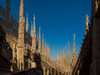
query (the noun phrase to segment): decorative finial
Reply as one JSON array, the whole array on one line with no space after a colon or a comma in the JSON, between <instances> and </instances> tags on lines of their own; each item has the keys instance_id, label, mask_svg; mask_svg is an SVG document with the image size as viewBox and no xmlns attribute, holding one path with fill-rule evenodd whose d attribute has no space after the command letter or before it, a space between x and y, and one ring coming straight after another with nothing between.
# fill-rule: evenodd
<instances>
[{"instance_id":1,"label":"decorative finial","mask_svg":"<svg viewBox=\"0 0 100 75\"><path fill-rule=\"evenodd\" d=\"M35 20L35 13L34 15L34 22Z\"/></svg>"},{"instance_id":2,"label":"decorative finial","mask_svg":"<svg viewBox=\"0 0 100 75\"><path fill-rule=\"evenodd\" d=\"M20 5L19 18L19 22L23 22L22 21L24 22L25 21L24 14L24 5L23 0L20 1Z\"/></svg>"},{"instance_id":3,"label":"decorative finial","mask_svg":"<svg viewBox=\"0 0 100 75\"><path fill-rule=\"evenodd\" d=\"M57 60L58 65L59 63L59 53L58 51Z\"/></svg>"},{"instance_id":4,"label":"decorative finial","mask_svg":"<svg viewBox=\"0 0 100 75\"><path fill-rule=\"evenodd\" d=\"M35 14L33 18L34 20L34 32L36 32L36 30L35 27L36 29L35 24Z\"/></svg>"},{"instance_id":5,"label":"decorative finial","mask_svg":"<svg viewBox=\"0 0 100 75\"><path fill-rule=\"evenodd\" d=\"M70 52L69 45L69 40L68 42L68 56L70 56Z\"/></svg>"},{"instance_id":6,"label":"decorative finial","mask_svg":"<svg viewBox=\"0 0 100 75\"><path fill-rule=\"evenodd\" d=\"M95 2L96 7L95 5L95 9L97 13L98 8L98 4L97 0Z\"/></svg>"},{"instance_id":7,"label":"decorative finial","mask_svg":"<svg viewBox=\"0 0 100 75\"><path fill-rule=\"evenodd\" d=\"M42 36L42 43L44 47L44 33Z\"/></svg>"},{"instance_id":8,"label":"decorative finial","mask_svg":"<svg viewBox=\"0 0 100 75\"><path fill-rule=\"evenodd\" d=\"M69 47L69 40L68 42L68 49Z\"/></svg>"},{"instance_id":9,"label":"decorative finial","mask_svg":"<svg viewBox=\"0 0 100 75\"><path fill-rule=\"evenodd\" d=\"M65 45L65 58L67 58L67 47Z\"/></svg>"},{"instance_id":10,"label":"decorative finial","mask_svg":"<svg viewBox=\"0 0 100 75\"><path fill-rule=\"evenodd\" d=\"M41 27L39 27L39 52L41 52Z\"/></svg>"},{"instance_id":11,"label":"decorative finial","mask_svg":"<svg viewBox=\"0 0 100 75\"><path fill-rule=\"evenodd\" d=\"M29 27L28 20L28 12L27 15L27 19L26 23L27 21L26 26L26 32L28 32L28 25Z\"/></svg>"},{"instance_id":12,"label":"decorative finial","mask_svg":"<svg viewBox=\"0 0 100 75\"><path fill-rule=\"evenodd\" d=\"M45 40L45 49L46 47L46 38Z\"/></svg>"},{"instance_id":13,"label":"decorative finial","mask_svg":"<svg viewBox=\"0 0 100 75\"><path fill-rule=\"evenodd\" d=\"M75 33L74 35L74 42L75 40Z\"/></svg>"},{"instance_id":14,"label":"decorative finial","mask_svg":"<svg viewBox=\"0 0 100 75\"><path fill-rule=\"evenodd\" d=\"M59 60L59 52L56 53L58 54L57 57Z\"/></svg>"},{"instance_id":15,"label":"decorative finial","mask_svg":"<svg viewBox=\"0 0 100 75\"><path fill-rule=\"evenodd\" d=\"M73 43L73 54L76 54L75 45L75 33L73 37L74 38Z\"/></svg>"},{"instance_id":16,"label":"decorative finial","mask_svg":"<svg viewBox=\"0 0 100 75\"><path fill-rule=\"evenodd\" d=\"M86 30L89 30L89 23L88 25L89 22L88 15L86 15Z\"/></svg>"}]
</instances>

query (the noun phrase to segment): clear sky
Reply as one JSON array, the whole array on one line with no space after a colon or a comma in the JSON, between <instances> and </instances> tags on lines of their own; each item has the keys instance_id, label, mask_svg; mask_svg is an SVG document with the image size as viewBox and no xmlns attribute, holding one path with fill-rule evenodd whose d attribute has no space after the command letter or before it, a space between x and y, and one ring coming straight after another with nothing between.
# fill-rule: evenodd
<instances>
[{"instance_id":1,"label":"clear sky","mask_svg":"<svg viewBox=\"0 0 100 75\"><path fill-rule=\"evenodd\" d=\"M51 58L55 60L56 60L57 54L58 51L60 53L65 47L66 46L68 45L68 41L69 41L70 47L70 55L72 55L73 47L73 35L75 32L76 36L75 40L76 46L76 51L77 55L81 46L82 41L84 37L85 31L85 18L86 14L88 14L90 18L91 14L91 0L24 0L24 14L26 19L26 17L27 12L29 15L29 29L31 26L31 21L33 21L33 16L35 13L36 17L36 25L37 33L38 35L39 26L41 26L41 31L43 35L44 32L44 39L45 37L48 45L50 43ZM18 22L19 11L20 1L21 0L11 0L11 13ZM6 0L0 0L0 5L2 5L5 9L6 7ZM29 32L30 34L30 29Z\"/></svg>"}]
</instances>

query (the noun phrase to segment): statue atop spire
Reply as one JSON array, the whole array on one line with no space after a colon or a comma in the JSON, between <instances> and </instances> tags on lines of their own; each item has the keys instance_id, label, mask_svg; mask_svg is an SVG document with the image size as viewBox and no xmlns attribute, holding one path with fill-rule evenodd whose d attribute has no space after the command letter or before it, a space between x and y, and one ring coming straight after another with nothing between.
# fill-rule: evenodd
<instances>
[{"instance_id":1,"label":"statue atop spire","mask_svg":"<svg viewBox=\"0 0 100 75\"><path fill-rule=\"evenodd\" d=\"M21 21L25 22L24 15L24 5L23 0L20 1L20 5L19 18L19 22L23 22Z\"/></svg>"},{"instance_id":2,"label":"statue atop spire","mask_svg":"<svg viewBox=\"0 0 100 75\"><path fill-rule=\"evenodd\" d=\"M44 33L42 36L42 54L44 54Z\"/></svg>"},{"instance_id":3,"label":"statue atop spire","mask_svg":"<svg viewBox=\"0 0 100 75\"><path fill-rule=\"evenodd\" d=\"M36 30L35 27L36 29L35 24L35 14L34 16L34 32L36 32Z\"/></svg>"},{"instance_id":4,"label":"statue atop spire","mask_svg":"<svg viewBox=\"0 0 100 75\"><path fill-rule=\"evenodd\" d=\"M63 55L62 62L63 67L64 65L65 59L64 50L63 48L63 50L62 57Z\"/></svg>"},{"instance_id":5,"label":"statue atop spire","mask_svg":"<svg viewBox=\"0 0 100 75\"><path fill-rule=\"evenodd\" d=\"M49 45L49 59L50 57L50 43Z\"/></svg>"},{"instance_id":6,"label":"statue atop spire","mask_svg":"<svg viewBox=\"0 0 100 75\"><path fill-rule=\"evenodd\" d=\"M75 33L74 35L74 43L75 41Z\"/></svg>"},{"instance_id":7,"label":"statue atop spire","mask_svg":"<svg viewBox=\"0 0 100 75\"><path fill-rule=\"evenodd\" d=\"M46 40L45 38L45 43L44 54L46 57L46 51L47 49L46 44Z\"/></svg>"},{"instance_id":8,"label":"statue atop spire","mask_svg":"<svg viewBox=\"0 0 100 75\"><path fill-rule=\"evenodd\" d=\"M57 60L58 65L59 63L59 53L58 51Z\"/></svg>"},{"instance_id":9,"label":"statue atop spire","mask_svg":"<svg viewBox=\"0 0 100 75\"><path fill-rule=\"evenodd\" d=\"M35 15L34 15L33 19L34 21L34 25L33 23L34 27L34 31L33 29L35 39L36 37L36 31L35 20Z\"/></svg>"},{"instance_id":10,"label":"statue atop spire","mask_svg":"<svg viewBox=\"0 0 100 75\"><path fill-rule=\"evenodd\" d=\"M36 43L37 41L36 41L37 39L36 39L36 32L34 31L35 30L35 27L32 26L35 26L35 20L34 20L34 24L32 24L32 22L31 22L32 49L33 49L33 51L37 49L36 44L38 44ZM33 18L34 19L34 18ZM33 29L34 29L34 30Z\"/></svg>"},{"instance_id":11,"label":"statue atop spire","mask_svg":"<svg viewBox=\"0 0 100 75\"><path fill-rule=\"evenodd\" d=\"M42 40L42 44L44 47L44 35L43 33Z\"/></svg>"},{"instance_id":12,"label":"statue atop spire","mask_svg":"<svg viewBox=\"0 0 100 75\"><path fill-rule=\"evenodd\" d=\"M46 47L46 38L45 40L45 49Z\"/></svg>"},{"instance_id":13,"label":"statue atop spire","mask_svg":"<svg viewBox=\"0 0 100 75\"><path fill-rule=\"evenodd\" d=\"M29 28L28 19L28 14L27 12L27 16L26 25L26 31L27 33L29 29L28 26Z\"/></svg>"},{"instance_id":14,"label":"statue atop spire","mask_svg":"<svg viewBox=\"0 0 100 75\"><path fill-rule=\"evenodd\" d=\"M70 72L71 68L71 67L70 64L71 66L70 55L70 51L69 44L69 40L68 43L68 52L67 63L67 68Z\"/></svg>"},{"instance_id":15,"label":"statue atop spire","mask_svg":"<svg viewBox=\"0 0 100 75\"><path fill-rule=\"evenodd\" d=\"M62 66L63 59L62 50L61 52L60 63Z\"/></svg>"},{"instance_id":16,"label":"statue atop spire","mask_svg":"<svg viewBox=\"0 0 100 75\"><path fill-rule=\"evenodd\" d=\"M73 43L74 41L73 46L73 54L76 54L75 45L75 33L73 36Z\"/></svg>"},{"instance_id":17,"label":"statue atop spire","mask_svg":"<svg viewBox=\"0 0 100 75\"><path fill-rule=\"evenodd\" d=\"M77 60L76 52L75 45L75 33L74 35L73 38L74 36L73 41L73 49L72 62L72 67L74 68L75 65Z\"/></svg>"},{"instance_id":18,"label":"statue atop spire","mask_svg":"<svg viewBox=\"0 0 100 75\"><path fill-rule=\"evenodd\" d=\"M47 46L47 57L50 58L50 48L51 47Z\"/></svg>"},{"instance_id":19,"label":"statue atop spire","mask_svg":"<svg viewBox=\"0 0 100 75\"><path fill-rule=\"evenodd\" d=\"M70 53L69 44L69 40L68 42L68 57L70 57Z\"/></svg>"},{"instance_id":20,"label":"statue atop spire","mask_svg":"<svg viewBox=\"0 0 100 75\"><path fill-rule=\"evenodd\" d=\"M87 14L86 17L86 31L89 31L89 19Z\"/></svg>"},{"instance_id":21,"label":"statue atop spire","mask_svg":"<svg viewBox=\"0 0 100 75\"><path fill-rule=\"evenodd\" d=\"M65 58L67 58L67 47L65 45Z\"/></svg>"},{"instance_id":22,"label":"statue atop spire","mask_svg":"<svg viewBox=\"0 0 100 75\"><path fill-rule=\"evenodd\" d=\"M98 6L99 8L97 0L95 2L95 10L97 13L98 10Z\"/></svg>"},{"instance_id":23,"label":"statue atop spire","mask_svg":"<svg viewBox=\"0 0 100 75\"><path fill-rule=\"evenodd\" d=\"M39 52L41 52L41 27L39 27Z\"/></svg>"},{"instance_id":24,"label":"statue atop spire","mask_svg":"<svg viewBox=\"0 0 100 75\"><path fill-rule=\"evenodd\" d=\"M65 58L64 63L65 61L64 65L67 64L67 47L65 45Z\"/></svg>"}]
</instances>

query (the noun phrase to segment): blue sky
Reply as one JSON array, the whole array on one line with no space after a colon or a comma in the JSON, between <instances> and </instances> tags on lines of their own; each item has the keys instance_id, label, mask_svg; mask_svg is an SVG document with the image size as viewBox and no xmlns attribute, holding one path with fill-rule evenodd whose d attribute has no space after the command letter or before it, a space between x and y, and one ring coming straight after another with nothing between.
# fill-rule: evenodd
<instances>
[{"instance_id":1,"label":"blue sky","mask_svg":"<svg viewBox=\"0 0 100 75\"><path fill-rule=\"evenodd\" d=\"M70 55L72 55L73 47L73 35L75 32L76 36L76 41L75 39L76 45L76 53L78 54L80 47L81 47L82 39L84 39L85 29L85 18L86 14L88 14L90 18L91 14L91 0L24 0L24 14L26 19L26 17L27 12L29 15L29 29L31 26L31 21L33 21L33 16L35 13L36 17L36 25L37 33L38 35L39 26L41 26L41 31L42 35L44 32L44 39L45 37L48 45L50 42L51 58L55 60L57 56L57 52L59 51L59 53L67 46L68 49L68 42L69 40L70 48ZM20 1L21 0L11 0L11 13L18 22L19 11ZM6 0L0 0L0 5L2 5L5 9L6 7ZM29 32L30 34L30 31Z\"/></svg>"}]
</instances>

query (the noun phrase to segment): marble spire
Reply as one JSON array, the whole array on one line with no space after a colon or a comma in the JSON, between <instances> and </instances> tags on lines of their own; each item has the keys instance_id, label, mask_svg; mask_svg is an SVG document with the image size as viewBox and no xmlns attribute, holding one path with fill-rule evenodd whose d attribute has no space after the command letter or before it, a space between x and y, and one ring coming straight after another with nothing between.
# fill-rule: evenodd
<instances>
[{"instance_id":1,"label":"marble spire","mask_svg":"<svg viewBox=\"0 0 100 75\"><path fill-rule=\"evenodd\" d=\"M65 45L65 58L67 58L67 47Z\"/></svg>"},{"instance_id":2,"label":"marble spire","mask_svg":"<svg viewBox=\"0 0 100 75\"><path fill-rule=\"evenodd\" d=\"M39 27L39 52L41 52L41 27Z\"/></svg>"},{"instance_id":3,"label":"marble spire","mask_svg":"<svg viewBox=\"0 0 100 75\"><path fill-rule=\"evenodd\" d=\"M87 14L86 16L86 31L90 30L89 29L89 18Z\"/></svg>"},{"instance_id":4,"label":"marble spire","mask_svg":"<svg viewBox=\"0 0 100 75\"><path fill-rule=\"evenodd\" d=\"M58 51L57 60L58 65L59 63L59 53Z\"/></svg>"},{"instance_id":5,"label":"marble spire","mask_svg":"<svg viewBox=\"0 0 100 75\"><path fill-rule=\"evenodd\" d=\"M44 56L44 33L42 36L42 53Z\"/></svg>"},{"instance_id":6,"label":"marble spire","mask_svg":"<svg viewBox=\"0 0 100 75\"><path fill-rule=\"evenodd\" d=\"M70 57L70 53L69 42L68 43L68 57Z\"/></svg>"},{"instance_id":7,"label":"marble spire","mask_svg":"<svg viewBox=\"0 0 100 75\"><path fill-rule=\"evenodd\" d=\"M24 39L25 35L24 37L25 31L25 24L24 11L24 5L23 0L20 1L20 5L19 18L19 23L18 36L18 44L17 57L17 66L19 70L19 71L23 71L24 69Z\"/></svg>"},{"instance_id":8,"label":"marble spire","mask_svg":"<svg viewBox=\"0 0 100 75\"><path fill-rule=\"evenodd\" d=\"M35 14L33 20L34 18L34 32L36 32L35 20Z\"/></svg>"},{"instance_id":9,"label":"marble spire","mask_svg":"<svg viewBox=\"0 0 100 75\"><path fill-rule=\"evenodd\" d=\"M72 67L74 68L75 65L77 60L76 52L75 45L75 33L73 36L73 48L72 61Z\"/></svg>"},{"instance_id":10,"label":"marble spire","mask_svg":"<svg viewBox=\"0 0 100 75\"><path fill-rule=\"evenodd\" d=\"M73 54L76 54L75 43L75 33L73 36L73 43L74 41L73 46Z\"/></svg>"},{"instance_id":11,"label":"marble spire","mask_svg":"<svg viewBox=\"0 0 100 75\"><path fill-rule=\"evenodd\" d=\"M28 14L27 12L27 16L26 25L26 31L27 33L29 29L28 18Z\"/></svg>"}]
</instances>

